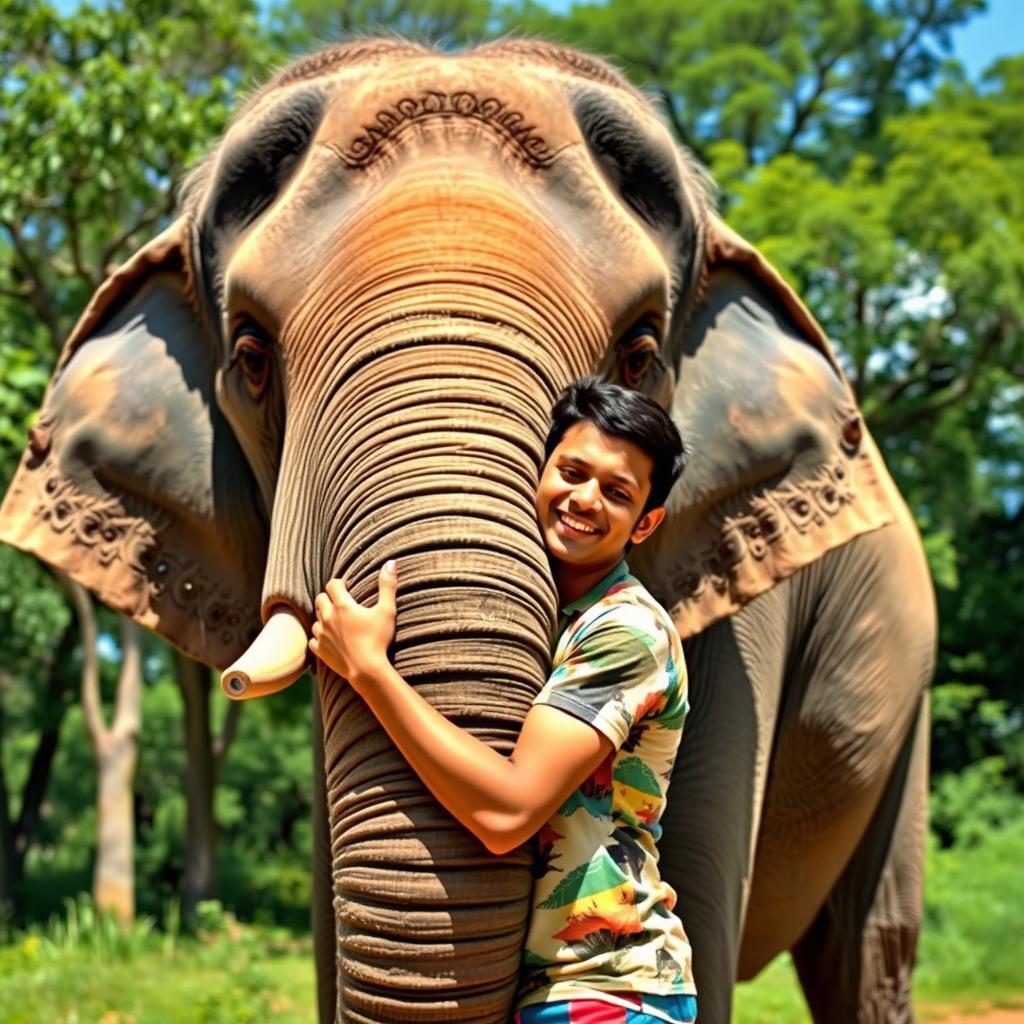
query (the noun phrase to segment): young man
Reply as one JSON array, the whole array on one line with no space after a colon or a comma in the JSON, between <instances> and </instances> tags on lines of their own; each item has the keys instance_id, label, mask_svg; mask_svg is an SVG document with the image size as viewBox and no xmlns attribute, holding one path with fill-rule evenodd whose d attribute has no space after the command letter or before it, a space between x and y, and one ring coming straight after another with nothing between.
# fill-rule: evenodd
<instances>
[{"instance_id":1,"label":"young man","mask_svg":"<svg viewBox=\"0 0 1024 1024\"><path fill-rule=\"evenodd\" d=\"M680 643L670 618L630 573L623 556L631 545L645 542L663 521L665 500L685 461L682 440L667 414L652 400L590 377L570 386L555 405L535 504L564 616L552 672L527 716L512 755L504 757L433 710L396 672L386 656L394 631L397 567L390 561L381 572L379 602L369 609L356 603L337 579L317 599L311 651L359 691L403 755L440 802L494 853L505 853L539 832L544 859L543 874L536 882L516 1021L525 1024L633 1024L693 1021L696 1013L689 944L674 910L675 893L659 876L655 843L687 704L686 674Z\"/></svg>"}]
</instances>

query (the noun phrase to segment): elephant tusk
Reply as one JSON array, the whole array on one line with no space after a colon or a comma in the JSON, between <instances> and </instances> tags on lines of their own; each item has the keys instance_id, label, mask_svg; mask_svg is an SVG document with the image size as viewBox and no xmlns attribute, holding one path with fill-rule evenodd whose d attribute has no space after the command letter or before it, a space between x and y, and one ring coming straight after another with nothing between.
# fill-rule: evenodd
<instances>
[{"instance_id":1,"label":"elephant tusk","mask_svg":"<svg viewBox=\"0 0 1024 1024\"><path fill-rule=\"evenodd\" d=\"M299 619L287 609L279 608L273 612L261 631L248 648L221 676L221 687L227 698L240 700L269 695L285 688L295 682L304 671L307 663L307 637L305 629Z\"/></svg>"}]
</instances>

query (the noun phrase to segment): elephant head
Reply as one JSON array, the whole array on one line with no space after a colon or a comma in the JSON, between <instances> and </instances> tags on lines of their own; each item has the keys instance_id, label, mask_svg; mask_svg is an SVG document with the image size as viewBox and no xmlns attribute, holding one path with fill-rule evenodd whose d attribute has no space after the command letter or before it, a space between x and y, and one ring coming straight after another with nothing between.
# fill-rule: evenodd
<instances>
[{"instance_id":1,"label":"elephant head","mask_svg":"<svg viewBox=\"0 0 1024 1024\"><path fill-rule=\"evenodd\" d=\"M672 403L695 458L674 499L677 514L649 576L671 594L682 629L692 633L889 514L842 375L819 329L777 274L714 217L707 177L677 148L645 99L601 61L547 44L506 41L452 56L393 40L339 45L289 66L249 100L220 144L184 183L179 218L104 283L69 338L2 512L2 538L51 562L187 653L222 668L243 656L230 682L258 693L285 684L302 670L314 596L330 577L344 574L357 597L368 594L386 557L401 561L396 667L447 715L501 749L508 749L547 670L557 601L531 506L551 402L569 380L596 371ZM507 1021L532 883L528 851L495 859L441 810L407 768L356 696L320 668L339 979L338 1017L354 1021Z\"/></svg>"}]
</instances>

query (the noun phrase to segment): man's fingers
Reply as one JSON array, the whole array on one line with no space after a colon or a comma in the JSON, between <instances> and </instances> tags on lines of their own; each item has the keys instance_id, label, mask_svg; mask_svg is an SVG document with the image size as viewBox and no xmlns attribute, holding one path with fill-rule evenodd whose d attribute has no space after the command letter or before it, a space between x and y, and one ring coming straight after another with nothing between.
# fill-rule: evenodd
<instances>
[{"instance_id":1,"label":"man's fingers","mask_svg":"<svg viewBox=\"0 0 1024 1024\"><path fill-rule=\"evenodd\" d=\"M318 620L312 624L311 631L313 638L319 639L323 629L322 623Z\"/></svg>"},{"instance_id":2,"label":"man's fingers","mask_svg":"<svg viewBox=\"0 0 1024 1024\"><path fill-rule=\"evenodd\" d=\"M352 599L347 590L346 585L343 579L333 579L327 583L325 589L326 593L334 604L341 605L351 601Z\"/></svg>"},{"instance_id":3,"label":"man's fingers","mask_svg":"<svg viewBox=\"0 0 1024 1024\"><path fill-rule=\"evenodd\" d=\"M318 619L322 620L329 614L333 607L331 599L326 593L320 593L315 600L315 607Z\"/></svg>"},{"instance_id":4,"label":"man's fingers","mask_svg":"<svg viewBox=\"0 0 1024 1024\"><path fill-rule=\"evenodd\" d=\"M397 577L397 563L394 559L386 561L379 574L379 592L377 605L394 612L396 603Z\"/></svg>"}]
</instances>

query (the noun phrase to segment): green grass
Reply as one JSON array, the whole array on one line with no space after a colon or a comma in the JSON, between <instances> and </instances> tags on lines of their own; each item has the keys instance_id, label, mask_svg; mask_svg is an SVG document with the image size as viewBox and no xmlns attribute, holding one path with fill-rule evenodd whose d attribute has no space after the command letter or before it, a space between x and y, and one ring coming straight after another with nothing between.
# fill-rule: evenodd
<instances>
[{"instance_id":1,"label":"green grass","mask_svg":"<svg viewBox=\"0 0 1024 1024\"><path fill-rule=\"evenodd\" d=\"M808 1024L810 1017L803 999L792 963L788 954L778 958L762 971L755 980L737 986L734 993L733 1014L733 1024Z\"/></svg>"},{"instance_id":2,"label":"green grass","mask_svg":"<svg viewBox=\"0 0 1024 1024\"><path fill-rule=\"evenodd\" d=\"M1020 954L1024 927L1024 819L1004 827L990 830L970 842L939 850L932 843L928 852L925 925L920 946L920 967L914 980L922 997L938 1003L965 991L982 991L990 1001L1024 991L1024 957Z\"/></svg>"},{"instance_id":3,"label":"green grass","mask_svg":"<svg viewBox=\"0 0 1024 1024\"><path fill-rule=\"evenodd\" d=\"M240 925L214 905L207 907L197 936L182 938L173 927L159 935L145 919L128 934L121 934L111 921L96 916L84 900L69 904L65 916L0 948L0 1024L263 1024L310 1024L315 1018L312 954L308 940L297 940L282 930Z\"/></svg>"},{"instance_id":4,"label":"green grass","mask_svg":"<svg viewBox=\"0 0 1024 1024\"><path fill-rule=\"evenodd\" d=\"M214 967L204 961L203 955L184 949L168 960L152 953L126 963L102 964L66 961L49 970L36 968L16 978L5 980L0 1019L4 1024L194 1024L258 1024L265 1021L280 1024L309 1024L315 1018L311 956L296 955L264 961L247 958L231 966Z\"/></svg>"},{"instance_id":5,"label":"green grass","mask_svg":"<svg viewBox=\"0 0 1024 1024\"><path fill-rule=\"evenodd\" d=\"M172 906L160 932L145 918L127 936L93 912L87 901L69 902L64 913L45 927L11 935L0 946L0 1024L310 1024L315 1018L312 954L308 939L297 939L285 930L240 924L216 904L205 904L196 936L181 937ZM1024 925L1024 820L989 830L947 849L929 848L925 927L915 977L915 1000L920 1021L940 1021L953 1012L981 1011L992 1006L1024 1008L1024 965L1019 951ZM810 1024L789 957L779 957L753 982L736 987L733 1024Z\"/></svg>"},{"instance_id":6,"label":"green grass","mask_svg":"<svg viewBox=\"0 0 1024 1024\"><path fill-rule=\"evenodd\" d=\"M804 1002L794 968L788 955L783 955L770 964L754 981L736 986L734 997L732 1024L811 1024L811 1018ZM915 984L915 1018L922 1024L938 1023L954 1014L982 1013L991 1008L1011 1008L1024 1010L1024 980L1015 985L1008 984L969 985L955 991L945 986L935 988L928 984Z\"/></svg>"},{"instance_id":7,"label":"green grass","mask_svg":"<svg viewBox=\"0 0 1024 1024\"><path fill-rule=\"evenodd\" d=\"M225 933L213 937L182 939L166 950L154 934L139 947L113 957L88 949L53 950L35 933L0 950L0 1024L274 1024L311 1024L315 1019L314 981L311 949L306 941L283 942L280 935L232 925ZM789 957L778 958L755 981L737 986L732 1024L810 1024ZM1024 1006L1024 991L961 993L936 1003L928 999L917 1002L920 1021L940 1021L953 1010L980 1010L990 1005Z\"/></svg>"}]
</instances>

